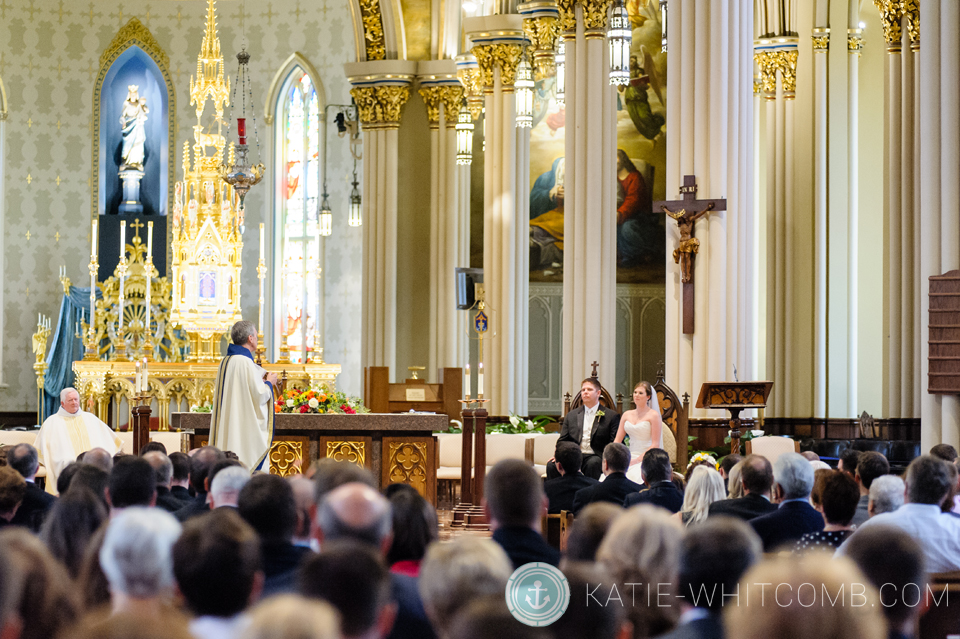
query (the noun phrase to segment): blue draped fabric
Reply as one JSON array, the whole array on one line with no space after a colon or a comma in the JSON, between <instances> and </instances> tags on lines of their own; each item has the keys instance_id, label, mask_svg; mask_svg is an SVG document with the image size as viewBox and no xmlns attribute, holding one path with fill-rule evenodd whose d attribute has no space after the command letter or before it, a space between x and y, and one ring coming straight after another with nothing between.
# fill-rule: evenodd
<instances>
[{"instance_id":1,"label":"blue draped fabric","mask_svg":"<svg viewBox=\"0 0 960 639\"><path fill-rule=\"evenodd\" d=\"M76 338L76 326L82 320L88 320L90 288L71 286L69 294L64 295L52 342L49 343L47 359L48 369L45 376L44 399L44 416L46 417L56 412L60 405L59 394L65 388L74 385L73 362L83 358L83 336ZM103 296L98 288L95 293L98 300Z\"/></svg>"}]
</instances>

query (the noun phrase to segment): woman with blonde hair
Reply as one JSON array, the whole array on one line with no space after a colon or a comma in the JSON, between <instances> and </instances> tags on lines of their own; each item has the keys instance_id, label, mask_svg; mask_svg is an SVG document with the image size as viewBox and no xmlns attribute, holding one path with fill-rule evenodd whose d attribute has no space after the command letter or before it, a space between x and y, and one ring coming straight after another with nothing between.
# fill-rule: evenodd
<instances>
[{"instance_id":1,"label":"woman with blonde hair","mask_svg":"<svg viewBox=\"0 0 960 639\"><path fill-rule=\"evenodd\" d=\"M675 626L680 614L677 602L678 588L679 552L685 530L669 511L652 505L642 504L628 509L613 522L597 552L597 561L603 565L612 577L627 608L629 618L634 628L634 639L641 639L662 634ZM638 605L628 605L626 601L636 601Z\"/></svg>"},{"instance_id":2,"label":"woman with blonde hair","mask_svg":"<svg viewBox=\"0 0 960 639\"><path fill-rule=\"evenodd\" d=\"M719 472L705 465L698 465L693 470L684 492L684 499L680 511L673 516L687 526L705 520L707 517L710 504L726 498L722 478Z\"/></svg>"},{"instance_id":3,"label":"woman with blonde hair","mask_svg":"<svg viewBox=\"0 0 960 639\"><path fill-rule=\"evenodd\" d=\"M637 483L644 483L640 468L644 454L652 448L663 448L662 420L655 392L649 382L641 381L635 387L632 400L637 408L623 412L614 442L622 444L628 435L630 442L631 463L626 474L629 479Z\"/></svg>"},{"instance_id":4,"label":"woman with blonde hair","mask_svg":"<svg viewBox=\"0 0 960 639\"><path fill-rule=\"evenodd\" d=\"M742 460L734 465L728 473L727 484L727 490L728 492L727 499L736 499L744 496L741 478L742 470L744 462Z\"/></svg>"}]
</instances>

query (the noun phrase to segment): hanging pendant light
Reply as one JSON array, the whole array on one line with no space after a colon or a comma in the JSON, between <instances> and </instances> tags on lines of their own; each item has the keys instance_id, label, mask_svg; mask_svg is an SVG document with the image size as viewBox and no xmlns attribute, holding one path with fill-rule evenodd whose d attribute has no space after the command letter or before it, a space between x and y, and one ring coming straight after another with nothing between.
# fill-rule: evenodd
<instances>
[{"instance_id":1,"label":"hanging pendant light","mask_svg":"<svg viewBox=\"0 0 960 639\"><path fill-rule=\"evenodd\" d=\"M458 165L470 165L472 162L472 151L474 128L472 117L464 103L459 112L456 127L457 154L456 159Z\"/></svg>"},{"instance_id":2,"label":"hanging pendant light","mask_svg":"<svg viewBox=\"0 0 960 639\"><path fill-rule=\"evenodd\" d=\"M667 54L667 21L668 15L667 0L660 0L659 3L661 27L661 38L662 52Z\"/></svg>"},{"instance_id":3,"label":"hanging pendant light","mask_svg":"<svg viewBox=\"0 0 960 639\"><path fill-rule=\"evenodd\" d=\"M613 7L608 34L608 40L610 55L609 81L611 85L629 85L630 77L629 60L632 37L630 20L623 0L619 0Z\"/></svg>"},{"instance_id":4,"label":"hanging pendant light","mask_svg":"<svg viewBox=\"0 0 960 639\"><path fill-rule=\"evenodd\" d=\"M515 83L516 97L516 126L519 128L528 128L532 127L533 114L533 93L534 85L532 69L525 49L518 66Z\"/></svg>"},{"instance_id":5,"label":"hanging pendant light","mask_svg":"<svg viewBox=\"0 0 960 639\"><path fill-rule=\"evenodd\" d=\"M328 200L328 195L325 188L322 197L321 207L318 215L319 231L319 235L326 237L332 235L332 212Z\"/></svg>"},{"instance_id":6,"label":"hanging pendant light","mask_svg":"<svg viewBox=\"0 0 960 639\"><path fill-rule=\"evenodd\" d=\"M555 82L555 98L559 107L565 105L565 42L562 36L558 40L557 51L555 55L555 67L556 71Z\"/></svg>"},{"instance_id":7,"label":"hanging pendant light","mask_svg":"<svg viewBox=\"0 0 960 639\"><path fill-rule=\"evenodd\" d=\"M348 219L348 225L352 227L358 227L362 225L361 196L359 191L356 170L356 157L354 157L354 164L352 188L350 199Z\"/></svg>"}]
</instances>

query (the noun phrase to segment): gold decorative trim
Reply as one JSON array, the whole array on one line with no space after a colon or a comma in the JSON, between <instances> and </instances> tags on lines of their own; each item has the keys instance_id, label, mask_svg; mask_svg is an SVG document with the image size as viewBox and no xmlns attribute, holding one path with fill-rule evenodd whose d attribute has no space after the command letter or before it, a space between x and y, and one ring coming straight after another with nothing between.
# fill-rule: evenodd
<instances>
[{"instance_id":1,"label":"gold decorative trim","mask_svg":"<svg viewBox=\"0 0 960 639\"><path fill-rule=\"evenodd\" d=\"M858 28L856 29L848 29L847 38L847 43L848 53L860 56L864 45L863 46L862 30ZM900 51L900 44L893 45L888 43L888 52L894 53Z\"/></svg>"},{"instance_id":2,"label":"gold decorative trim","mask_svg":"<svg viewBox=\"0 0 960 639\"><path fill-rule=\"evenodd\" d=\"M91 221L98 219L100 187L99 182L99 166L101 115L100 97L104 79L110 68L119 56L132 46L137 46L147 54L157 65L166 86L167 94L167 204L166 209L168 214L172 214L176 171L175 162L177 157L176 146L176 118L177 110L175 86L168 68L169 58L146 27L134 17L120 30L100 57L100 65L93 89L93 112L91 152L91 208L90 217ZM171 239L172 235L172 224L167 224L165 244L167 252L167 265L172 263Z\"/></svg>"},{"instance_id":3,"label":"gold decorative trim","mask_svg":"<svg viewBox=\"0 0 960 639\"><path fill-rule=\"evenodd\" d=\"M759 80L762 92L766 100L775 100L777 88L777 75L779 71L785 100L791 100L795 98L796 86L796 70L799 50L793 49L788 50L765 50L756 52L754 57L760 71L760 76ZM755 81L755 94L756 92L756 79Z\"/></svg>"},{"instance_id":4,"label":"gold decorative trim","mask_svg":"<svg viewBox=\"0 0 960 639\"><path fill-rule=\"evenodd\" d=\"M538 16L533 18L524 18L523 23L524 33L530 41L534 50L533 56L534 78L538 81L551 76L555 74L554 50L556 49L558 36L560 32L560 20L553 16Z\"/></svg>"},{"instance_id":5,"label":"gold decorative trim","mask_svg":"<svg viewBox=\"0 0 960 639\"><path fill-rule=\"evenodd\" d=\"M613 4L613 0L580 0L580 4L582 8L584 26L586 30L606 30L607 24L607 16L609 8Z\"/></svg>"},{"instance_id":6,"label":"gold decorative trim","mask_svg":"<svg viewBox=\"0 0 960 639\"><path fill-rule=\"evenodd\" d=\"M353 87L350 92L357 104L362 125L365 130L399 127L402 109L409 97L410 91L408 86L392 86Z\"/></svg>"},{"instance_id":7,"label":"gold decorative trim","mask_svg":"<svg viewBox=\"0 0 960 639\"><path fill-rule=\"evenodd\" d=\"M879 11L885 39L887 43L888 53L899 53L901 48L902 34L903 0L874 0L874 3ZM847 30L849 35L851 30ZM848 34L848 44L850 37ZM855 51L850 49L851 53Z\"/></svg>"},{"instance_id":8,"label":"gold decorative trim","mask_svg":"<svg viewBox=\"0 0 960 639\"><path fill-rule=\"evenodd\" d=\"M457 75L464 89L468 110L475 122L481 115L484 105L482 75L478 66L458 67Z\"/></svg>"},{"instance_id":9,"label":"gold decorative trim","mask_svg":"<svg viewBox=\"0 0 960 639\"><path fill-rule=\"evenodd\" d=\"M99 63L102 68L108 59L113 59L128 48L132 44L136 44L149 55L164 66L169 64L168 56L147 28L136 18L131 18L118 32L110 44L100 56Z\"/></svg>"},{"instance_id":10,"label":"gold decorative trim","mask_svg":"<svg viewBox=\"0 0 960 639\"><path fill-rule=\"evenodd\" d=\"M279 440L272 443L268 456L270 469L270 473L284 477L299 474L301 466L296 463L298 461L302 463L304 458L302 441L295 441Z\"/></svg>"},{"instance_id":11,"label":"gold decorative trim","mask_svg":"<svg viewBox=\"0 0 960 639\"><path fill-rule=\"evenodd\" d=\"M447 128L455 127L461 103L463 99L464 91L460 85L436 85L427 87L421 87L418 91L426 104L430 129L439 129L440 105L443 104L445 108L445 123Z\"/></svg>"},{"instance_id":12,"label":"gold decorative trim","mask_svg":"<svg viewBox=\"0 0 960 639\"><path fill-rule=\"evenodd\" d=\"M830 28L815 28L812 33L811 39L812 39L814 52L825 52L829 49L830 35Z\"/></svg>"},{"instance_id":13,"label":"gold decorative trim","mask_svg":"<svg viewBox=\"0 0 960 639\"><path fill-rule=\"evenodd\" d=\"M326 457L338 461L344 461L356 464L360 466L365 466L366 454L366 447L364 442L360 441L327 441Z\"/></svg>"},{"instance_id":14,"label":"gold decorative trim","mask_svg":"<svg viewBox=\"0 0 960 639\"><path fill-rule=\"evenodd\" d=\"M367 61L386 59L385 38L379 0L359 0L360 13L364 31L365 52Z\"/></svg>"},{"instance_id":15,"label":"gold decorative trim","mask_svg":"<svg viewBox=\"0 0 960 639\"><path fill-rule=\"evenodd\" d=\"M576 0L557 0L559 15L559 30L563 32L574 32L576 29L576 15L575 10Z\"/></svg>"},{"instance_id":16,"label":"gold decorative trim","mask_svg":"<svg viewBox=\"0 0 960 639\"><path fill-rule=\"evenodd\" d=\"M471 50L478 62L481 74L481 81L486 90L492 91L494 80L493 72L494 68L499 68L501 85L504 89L511 91L515 82L517 68L521 59L524 47L519 44L494 43L490 44L475 44Z\"/></svg>"},{"instance_id":17,"label":"gold decorative trim","mask_svg":"<svg viewBox=\"0 0 960 639\"><path fill-rule=\"evenodd\" d=\"M911 42L911 49L915 51L919 51L920 37L920 13L919 0L902 0L903 15L907 17L907 27Z\"/></svg>"},{"instance_id":18,"label":"gold decorative trim","mask_svg":"<svg viewBox=\"0 0 960 639\"><path fill-rule=\"evenodd\" d=\"M423 442L389 442L387 453L388 475L390 483L403 483L413 486L421 495L427 498L427 483L428 473L427 444Z\"/></svg>"}]
</instances>

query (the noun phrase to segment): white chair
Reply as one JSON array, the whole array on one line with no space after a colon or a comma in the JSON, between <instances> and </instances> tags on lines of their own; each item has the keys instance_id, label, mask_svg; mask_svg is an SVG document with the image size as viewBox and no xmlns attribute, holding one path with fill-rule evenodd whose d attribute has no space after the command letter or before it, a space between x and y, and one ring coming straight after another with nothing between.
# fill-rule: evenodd
<instances>
[{"instance_id":1,"label":"white chair","mask_svg":"<svg viewBox=\"0 0 960 639\"><path fill-rule=\"evenodd\" d=\"M546 434L539 434L534 438L533 445L533 460L534 468L539 475L544 478L546 477L546 467L548 460L555 456L557 442L559 438L559 433L548 433Z\"/></svg>"},{"instance_id":2,"label":"white chair","mask_svg":"<svg viewBox=\"0 0 960 639\"><path fill-rule=\"evenodd\" d=\"M438 467L436 472L438 493L445 496L449 493L449 498L452 504L455 496L455 487L460 483L462 472L461 466L462 454L462 433L440 433L436 434L438 445Z\"/></svg>"},{"instance_id":3,"label":"white chair","mask_svg":"<svg viewBox=\"0 0 960 639\"><path fill-rule=\"evenodd\" d=\"M751 439L744 442L744 447L746 455L753 454L762 456L768 459L771 464L775 464L778 458L783 454L793 452L799 453L799 441L787 437L773 436L764 436Z\"/></svg>"},{"instance_id":4,"label":"white chair","mask_svg":"<svg viewBox=\"0 0 960 639\"><path fill-rule=\"evenodd\" d=\"M182 452L182 434L174 431L151 431L150 436L150 441L162 443L166 449L168 454L175 452Z\"/></svg>"},{"instance_id":5,"label":"white chair","mask_svg":"<svg viewBox=\"0 0 960 639\"><path fill-rule=\"evenodd\" d=\"M489 472L492 467L500 461L508 459L517 459L527 461L526 450L526 443L528 438L522 435L495 433L486 436L486 471Z\"/></svg>"}]
</instances>

